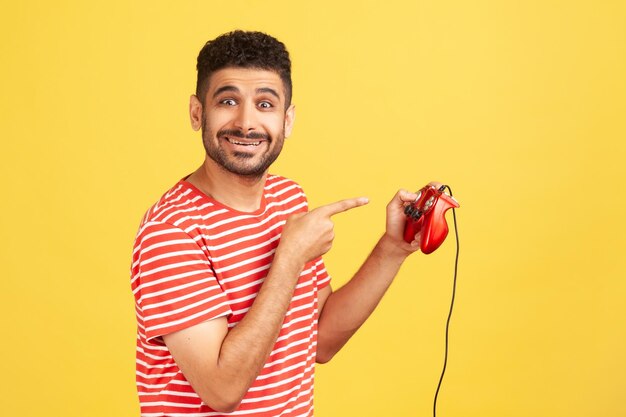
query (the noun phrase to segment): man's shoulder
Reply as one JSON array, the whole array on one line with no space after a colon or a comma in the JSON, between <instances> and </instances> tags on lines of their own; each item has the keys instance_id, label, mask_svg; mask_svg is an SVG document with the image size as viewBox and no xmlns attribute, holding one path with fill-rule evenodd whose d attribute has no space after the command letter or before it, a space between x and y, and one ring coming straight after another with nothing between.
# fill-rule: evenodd
<instances>
[{"instance_id":1,"label":"man's shoulder","mask_svg":"<svg viewBox=\"0 0 626 417\"><path fill-rule=\"evenodd\" d=\"M218 215L225 209L221 206L205 196L192 185L181 179L160 197L157 202L147 210L140 223L140 231L146 228L150 229L164 227L182 227L190 219ZM281 201L285 199L291 200L297 196L306 202L306 197L302 188L296 181L280 175L268 174L264 187L266 199L273 201Z\"/></svg>"},{"instance_id":2,"label":"man's shoulder","mask_svg":"<svg viewBox=\"0 0 626 417\"><path fill-rule=\"evenodd\" d=\"M300 184L293 180L283 176L272 174L268 174L265 185L265 191L268 192L273 193L280 190L291 189L296 189L303 193L303 190Z\"/></svg>"},{"instance_id":3,"label":"man's shoulder","mask_svg":"<svg viewBox=\"0 0 626 417\"><path fill-rule=\"evenodd\" d=\"M207 201L202 201L202 195L198 193L195 189L183 180L180 180L160 197L156 203L147 210L141 222L142 226L149 223L162 223L176 226L182 218L195 215L205 206L207 205Z\"/></svg>"}]
</instances>

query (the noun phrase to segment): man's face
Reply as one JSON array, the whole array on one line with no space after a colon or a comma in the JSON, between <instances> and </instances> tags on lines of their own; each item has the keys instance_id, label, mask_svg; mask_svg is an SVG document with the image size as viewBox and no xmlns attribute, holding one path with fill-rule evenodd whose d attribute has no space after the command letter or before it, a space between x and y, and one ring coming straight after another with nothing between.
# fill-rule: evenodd
<instances>
[{"instance_id":1,"label":"man's face","mask_svg":"<svg viewBox=\"0 0 626 417\"><path fill-rule=\"evenodd\" d=\"M285 112L285 93L282 81L277 73L267 70L236 68L225 68L212 74L202 113L202 134L204 147L208 156L227 171L238 175L250 177L261 177L280 154L286 135L290 135L293 119L293 105Z\"/></svg>"}]
</instances>

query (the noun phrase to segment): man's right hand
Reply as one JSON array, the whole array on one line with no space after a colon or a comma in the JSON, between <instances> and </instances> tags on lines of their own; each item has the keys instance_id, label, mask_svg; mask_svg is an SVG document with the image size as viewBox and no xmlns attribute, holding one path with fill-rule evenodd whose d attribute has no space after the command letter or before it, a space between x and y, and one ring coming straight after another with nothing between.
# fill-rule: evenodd
<instances>
[{"instance_id":1,"label":"man's right hand","mask_svg":"<svg viewBox=\"0 0 626 417\"><path fill-rule=\"evenodd\" d=\"M340 201L322 206L308 212L295 214L288 218L283 228L280 243L276 252L295 261L301 266L312 260L316 259L330 250L334 237L334 227L331 216L366 204L370 201L364 197L360 197Z\"/></svg>"}]
</instances>

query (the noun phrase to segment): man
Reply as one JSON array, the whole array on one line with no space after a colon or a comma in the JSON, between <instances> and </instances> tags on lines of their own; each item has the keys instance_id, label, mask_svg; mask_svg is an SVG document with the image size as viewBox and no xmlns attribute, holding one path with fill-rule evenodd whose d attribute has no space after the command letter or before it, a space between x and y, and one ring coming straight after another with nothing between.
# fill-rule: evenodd
<instances>
[{"instance_id":1,"label":"man","mask_svg":"<svg viewBox=\"0 0 626 417\"><path fill-rule=\"evenodd\" d=\"M197 58L198 79L196 94L191 96L189 110L193 130L201 130L206 156L203 165L168 191L144 216L135 241L131 278L138 323L137 352L137 383L142 416L196 415L217 416L227 413L251 416L312 416L314 362L328 362L374 310L405 258L419 248L418 237L410 244L403 241L404 205L418 196L400 190L387 207L386 231L355 276L342 288L333 292L321 256L330 249L334 235L331 216L368 203L366 198L347 199L309 211L303 190L291 180L267 173L270 165L277 157L294 124L295 112L291 99L290 57L283 44L264 33L235 31L207 42Z\"/></svg>"}]
</instances>

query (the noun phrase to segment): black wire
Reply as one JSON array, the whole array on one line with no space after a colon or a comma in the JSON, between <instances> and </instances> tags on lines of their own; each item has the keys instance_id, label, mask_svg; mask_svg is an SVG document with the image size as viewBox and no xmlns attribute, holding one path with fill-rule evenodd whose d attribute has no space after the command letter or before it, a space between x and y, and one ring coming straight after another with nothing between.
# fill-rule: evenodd
<instances>
[{"instance_id":1,"label":"black wire","mask_svg":"<svg viewBox=\"0 0 626 417\"><path fill-rule=\"evenodd\" d=\"M456 241L456 254L454 270L454 276L452 298L449 312L446 325L445 338L445 352L443 369L439 381L434 398L433 412L433 416L436 417L436 408L438 395L446 369L447 364L448 352L449 330L449 326L454 304L456 289L456 287L459 254L459 241L457 223L455 209L452 208ZM451 188L447 185L445 186L449 191L451 196L453 196Z\"/></svg>"}]
</instances>

